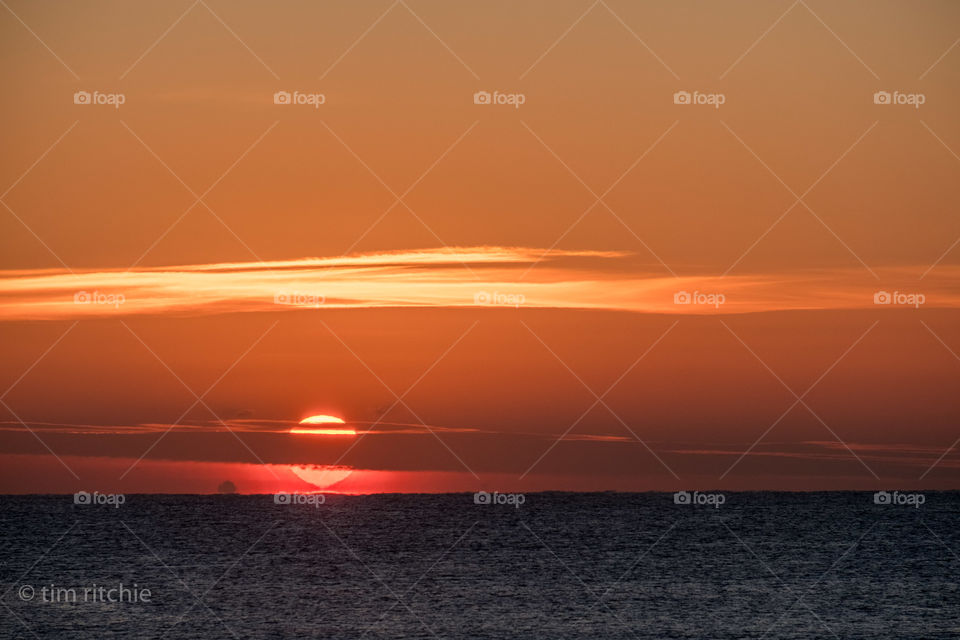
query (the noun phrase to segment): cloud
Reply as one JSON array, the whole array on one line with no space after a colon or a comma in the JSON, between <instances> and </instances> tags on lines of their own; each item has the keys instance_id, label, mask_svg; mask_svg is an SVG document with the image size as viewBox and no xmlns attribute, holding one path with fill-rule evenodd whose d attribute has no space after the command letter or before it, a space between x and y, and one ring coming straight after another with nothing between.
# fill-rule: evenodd
<instances>
[{"instance_id":1,"label":"cloud","mask_svg":"<svg viewBox=\"0 0 960 640\"><path fill-rule=\"evenodd\" d=\"M371 430L362 438L291 436L288 432L294 421L271 420L258 423L229 421L230 434L224 424L211 422L172 426L160 424L149 425L89 427L28 422L36 437L23 424L7 422L0 429L0 448L5 454L46 455L45 443L59 456L73 458L120 458L135 461L148 452L144 460L220 464L255 463L273 465L339 465L360 470L507 473L520 477L527 470L556 475L637 476L640 463L645 477L671 479L667 465L682 478L704 474L717 478L749 449L749 453L735 475L753 476L789 469L791 473L823 476L825 468L869 477L854 455L882 471L882 477L917 478L932 465L943 471L960 468L956 451L945 454L947 445L934 443L874 443L825 441L763 442L751 447L749 442L716 443L710 446L651 440L645 441L665 463L650 455L645 446L626 432L575 434L512 432L477 428L397 423L350 423L361 433Z\"/></svg>"},{"instance_id":2,"label":"cloud","mask_svg":"<svg viewBox=\"0 0 960 640\"><path fill-rule=\"evenodd\" d=\"M609 251L548 251L532 248L477 247L435 249L265 262L200 264L123 270L0 270L0 320L58 319L145 314L204 314L322 309L405 307L555 308L670 314L724 314L809 309L960 307L960 294L952 284L960 273L959 267L943 266L922 282L915 278L924 269L901 267L887 270L881 283L859 268L811 270L762 274L665 276L631 253Z\"/></svg>"}]
</instances>

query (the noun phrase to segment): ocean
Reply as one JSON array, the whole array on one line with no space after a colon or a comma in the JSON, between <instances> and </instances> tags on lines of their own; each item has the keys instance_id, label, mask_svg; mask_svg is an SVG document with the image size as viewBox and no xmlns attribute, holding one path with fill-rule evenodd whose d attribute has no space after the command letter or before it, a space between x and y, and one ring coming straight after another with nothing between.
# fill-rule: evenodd
<instances>
[{"instance_id":1,"label":"ocean","mask_svg":"<svg viewBox=\"0 0 960 640\"><path fill-rule=\"evenodd\" d=\"M76 505L73 496L0 496L0 638L558 638L638 639L815 638L957 638L960 634L960 492L927 492L923 494L836 492L687 494L541 493L476 497L472 494L343 496L97 496Z\"/></svg>"}]
</instances>

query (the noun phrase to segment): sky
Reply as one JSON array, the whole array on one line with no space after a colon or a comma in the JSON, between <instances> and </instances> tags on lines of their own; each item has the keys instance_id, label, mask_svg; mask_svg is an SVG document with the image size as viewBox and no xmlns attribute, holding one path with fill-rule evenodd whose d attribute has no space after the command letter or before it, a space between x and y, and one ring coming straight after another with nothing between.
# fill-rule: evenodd
<instances>
[{"instance_id":1,"label":"sky","mask_svg":"<svg viewBox=\"0 0 960 640\"><path fill-rule=\"evenodd\" d=\"M950 1L870 3L816 1L734 2L287 2L269 6L247 1L34 3L11 0L0 6L0 118L0 493L147 492L212 493L228 480L240 491L422 492L426 491L960 489L960 214L960 30L960 6ZM294 434L289 430L313 414L339 417L353 434Z\"/></svg>"}]
</instances>

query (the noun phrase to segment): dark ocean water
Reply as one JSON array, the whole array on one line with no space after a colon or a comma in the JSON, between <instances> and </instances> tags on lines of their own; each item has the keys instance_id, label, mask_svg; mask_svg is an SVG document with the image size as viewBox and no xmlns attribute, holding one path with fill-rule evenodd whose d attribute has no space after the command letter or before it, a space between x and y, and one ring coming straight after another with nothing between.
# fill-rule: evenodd
<instances>
[{"instance_id":1,"label":"dark ocean water","mask_svg":"<svg viewBox=\"0 0 960 640\"><path fill-rule=\"evenodd\" d=\"M472 495L327 496L324 505L275 504L273 496L127 496L124 505L75 505L72 496L0 497L0 637L7 638L705 638L958 638L960 629L960 493L926 493L923 506L875 504L871 493L727 493L722 507L675 504L671 494L529 494L521 507L475 503ZM96 602L97 588L116 588L123 583L128 601L150 589L149 602Z\"/></svg>"}]
</instances>

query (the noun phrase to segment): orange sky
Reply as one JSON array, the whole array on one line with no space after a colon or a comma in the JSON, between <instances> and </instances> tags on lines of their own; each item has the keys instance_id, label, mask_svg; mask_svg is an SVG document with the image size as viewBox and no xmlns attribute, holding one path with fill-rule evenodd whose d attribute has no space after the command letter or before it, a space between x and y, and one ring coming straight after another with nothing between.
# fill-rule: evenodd
<instances>
[{"instance_id":1,"label":"orange sky","mask_svg":"<svg viewBox=\"0 0 960 640\"><path fill-rule=\"evenodd\" d=\"M331 491L394 491L590 489L958 487L960 348L960 179L960 45L960 6L953 2L871 2L869 20L857 2L489 2L389 1L370 3L232 3L10 2L0 12L2 70L0 184L0 492L212 491L226 478L246 492L309 487L291 466L338 465L355 470ZM364 436L347 440L286 433L300 419L315 414L338 415ZM323 95L323 104L274 104L276 92ZM522 94L522 104L475 104L474 93ZM923 97L922 105L875 103L876 92ZM75 104L75 93L122 96L122 104ZM721 106L673 102L682 93L723 96Z\"/></svg>"}]
</instances>

